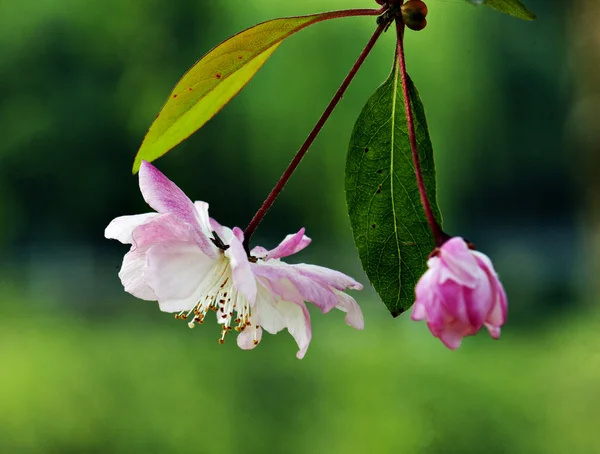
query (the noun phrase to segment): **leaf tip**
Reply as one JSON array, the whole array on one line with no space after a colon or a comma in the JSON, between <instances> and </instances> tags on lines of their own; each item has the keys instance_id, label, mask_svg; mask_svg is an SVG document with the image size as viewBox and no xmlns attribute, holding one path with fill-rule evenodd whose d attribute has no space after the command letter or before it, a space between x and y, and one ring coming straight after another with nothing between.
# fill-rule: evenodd
<instances>
[{"instance_id":1,"label":"leaf tip","mask_svg":"<svg viewBox=\"0 0 600 454\"><path fill-rule=\"evenodd\" d=\"M139 171L142 161L141 157L139 155L136 155L132 169L132 174L135 175Z\"/></svg>"},{"instance_id":2,"label":"leaf tip","mask_svg":"<svg viewBox=\"0 0 600 454\"><path fill-rule=\"evenodd\" d=\"M401 308L397 308L390 311L393 318L396 318L403 314L405 311L405 310Z\"/></svg>"}]
</instances>

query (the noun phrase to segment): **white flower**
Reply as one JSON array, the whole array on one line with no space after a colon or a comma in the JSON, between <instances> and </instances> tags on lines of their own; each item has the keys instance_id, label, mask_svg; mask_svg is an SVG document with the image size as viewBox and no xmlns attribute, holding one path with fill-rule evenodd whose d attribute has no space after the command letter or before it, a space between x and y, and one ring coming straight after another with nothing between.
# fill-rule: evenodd
<instances>
[{"instance_id":1,"label":"white flower","mask_svg":"<svg viewBox=\"0 0 600 454\"><path fill-rule=\"evenodd\" d=\"M126 291L141 299L157 301L162 311L176 313L176 318L187 320L190 327L203 323L209 311L215 311L218 322L222 327L220 342L224 342L226 334L233 329L239 332L238 345L243 349L252 349L260 342L263 328L273 335L286 327L297 342L299 349L297 357L302 358L307 350L312 334L309 314L305 302L314 303L324 314L335 308L347 313L346 322L357 329L364 328L362 312L355 300L344 292L348 288L360 290L362 285L344 274L327 268L304 264L288 264L280 260L305 248L310 242L303 229L294 235L288 235L278 247L270 251L260 247L253 248L249 257L243 246L243 232L238 228L230 229L220 225L208 216L208 203L192 202L182 191L151 164L143 161L139 174L140 189L145 200L157 212L116 218L106 227L105 236L133 246L125 256L119 275Z\"/></svg>"}]
</instances>

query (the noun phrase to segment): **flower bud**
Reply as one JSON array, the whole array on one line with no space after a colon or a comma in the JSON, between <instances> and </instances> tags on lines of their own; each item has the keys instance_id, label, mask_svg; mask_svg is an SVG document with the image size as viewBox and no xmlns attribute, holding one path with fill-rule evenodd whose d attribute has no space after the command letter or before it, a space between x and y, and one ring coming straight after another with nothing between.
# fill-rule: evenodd
<instances>
[{"instance_id":1,"label":"flower bud","mask_svg":"<svg viewBox=\"0 0 600 454\"><path fill-rule=\"evenodd\" d=\"M480 252L470 250L466 242L461 237L454 237L441 246L428 261L428 270L421 278L416 287L416 300L411 318L416 321L425 319L432 334L439 339L450 349L459 348L463 337L475 334L485 325L491 336L496 339L500 337L500 330L505 322L507 313L507 299L502 285L489 258Z\"/></svg>"},{"instance_id":2,"label":"flower bud","mask_svg":"<svg viewBox=\"0 0 600 454\"><path fill-rule=\"evenodd\" d=\"M425 28L427 24L426 18L428 11L426 4L420 0L410 0L401 6L401 12L403 20L407 27L415 31L419 31Z\"/></svg>"}]
</instances>

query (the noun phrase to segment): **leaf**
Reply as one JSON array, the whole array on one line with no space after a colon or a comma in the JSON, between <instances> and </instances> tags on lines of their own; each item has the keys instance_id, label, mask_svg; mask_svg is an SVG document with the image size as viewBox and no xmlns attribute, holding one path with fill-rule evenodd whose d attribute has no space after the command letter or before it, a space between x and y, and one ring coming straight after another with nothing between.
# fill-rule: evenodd
<instances>
[{"instance_id":1,"label":"leaf","mask_svg":"<svg viewBox=\"0 0 600 454\"><path fill-rule=\"evenodd\" d=\"M530 11L526 7L521 0L467 0L473 4L484 4L491 8L518 18L526 20L535 20L536 16Z\"/></svg>"},{"instance_id":2,"label":"leaf","mask_svg":"<svg viewBox=\"0 0 600 454\"><path fill-rule=\"evenodd\" d=\"M229 102L246 85L278 47L285 38L312 24L336 17L336 12L277 19L262 23L239 33L215 47L192 67L175 86L146 135L134 161L133 172L138 172L142 160L152 161L163 155L199 129Z\"/></svg>"},{"instance_id":3,"label":"leaf","mask_svg":"<svg viewBox=\"0 0 600 454\"><path fill-rule=\"evenodd\" d=\"M399 65L396 61L391 75L368 101L358 119L351 137L346 166L346 197L355 242L364 270L375 289L393 316L398 316L413 304L415 285L426 269L426 262L435 245L420 199L407 130L407 124ZM410 99L415 119L415 126L420 158L425 184L436 218L441 225L441 218L436 200L436 180L432 148L423 106L417 90L409 79Z\"/></svg>"}]
</instances>

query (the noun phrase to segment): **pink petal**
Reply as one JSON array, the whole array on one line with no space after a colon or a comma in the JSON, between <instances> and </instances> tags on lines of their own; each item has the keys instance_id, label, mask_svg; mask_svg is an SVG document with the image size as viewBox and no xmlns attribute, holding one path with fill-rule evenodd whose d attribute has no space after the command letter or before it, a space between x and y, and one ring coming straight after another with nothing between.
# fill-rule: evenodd
<instances>
[{"instance_id":1,"label":"pink petal","mask_svg":"<svg viewBox=\"0 0 600 454\"><path fill-rule=\"evenodd\" d=\"M338 298L338 304L336 308L348 314L345 318L346 323L356 329L360 330L364 329L364 320L362 312L357 302L349 295L345 293L340 291L336 291Z\"/></svg>"},{"instance_id":2,"label":"pink petal","mask_svg":"<svg viewBox=\"0 0 600 454\"><path fill-rule=\"evenodd\" d=\"M191 226L178 218L172 214L159 215L148 222L140 225L133 230L132 235L132 242L135 248L141 248L163 242L171 241L194 242L194 233Z\"/></svg>"},{"instance_id":3,"label":"pink petal","mask_svg":"<svg viewBox=\"0 0 600 454\"><path fill-rule=\"evenodd\" d=\"M487 277L481 281L474 289L464 288L465 302L468 320L471 326L472 326L478 330L482 327L484 321L492 309L494 296L492 287Z\"/></svg>"},{"instance_id":4,"label":"pink petal","mask_svg":"<svg viewBox=\"0 0 600 454\"><path fill-rule=\"evenodd\" d=\"M429 258L428 264L429 268L419 280L415 288L416 302L423 306L428 307L435 296L437 281L439 274L439 269L440 261L438 257Z\"/></svg>"},{"instance_id":5,"label":"pink petal","mask_svg":"<svg viewBox=\"0 0 600 454\"><path fill-rule=\"evenodd\" d=\"M444 344L448 348L452 350L458 349L461 345L463 337L459 334L455 332L450 330L446 330L440 335L440 339Z\"/></svg>"},{"instance_id":6,"label":"pink petal","mask_svg":"<svg viewBox=\"0 0 600 454\"><path fill-rule=\"evenodd\" d=\"M304 235L306 229L302 228L297 234L286 236L284 240L275 248L268 252L265 259L277 259L292 255L307 247L310 243L311 239Z\"/></svg>"},{"instance_id":7,"label":"pink petal","mask_svg":"<svg viewBox=\"0 0 600 454\"><path fill-rule=\"evenodd\" d=\"M499 339L501 334L501 328L497 326L492 325L487 323L485 323L485 325L492 338L497 339Z\"/></svg>"},{"instance_id":8,"label":"pink petal","mask_svg":"<svg viewBox=\"0 0 600 454\"><path fill-rule=\"evenodd\" d=\"M294 264L292 265L286 265L293 268L298 273L303 276L327 286L332 287L338 290L346 290L347 288L355 290L363 290L363 285L350 277L338 271L319 266L307 264Z\"/></svg>"},{"instance_id":9,"label":"pink petal","mask_svg":"<svg viewBox=\"0 0 600 454\"><path fill-rule=\"evenodd\" d=\"M413 311L411 317L412 320L417 321L425 320L427 316L426 308L424 304L417 300L413 306Z\"/></svg>"},{"instance_id":10,"label":"pink petal","mask_svg":"<svg viewBox=\"0 0 600 454\"><path fill-rule=\"evenodd\" d=\"M278 293L283 299L290 300L289 289L285 293L279 293L282 282L289 281L296 289L302 300L294 300L294 302L308 301L320 308L323 313L327 313L337 305L337 298L332 289L317 280L314 280L302 275L299 270L292 265L277 261L272 261L264 262L260 261L251 265L253 271L256 276L261 276L269 281L274 292Z\"/></svg>"},{"instance_id":11,"label":"pink petal","mask_svg":"<svg viewBox=\"0 0 600 454\"><path fill-rule=\"evenodd\" d=\"M440 249L439 256L442 262L440 278L440 284L448 280L452 280L462 285L472 287L476 286L482 274L477 262L472 252L468 247L465 241L459 237L454 237L446 242Z\"/></svg>"},{"instance_id":12,"label":"pink petal","mask_svg":"<svg viewBox=\"0 0 600 454\"><path fill-rule=\"evenodd\" d=\"M137 215L116 217L106 228L104 234L107 239L115 239L124 244L133 244L132 233L135 228L152 220L160 215L157 213L146 213Z\"/></svg>"},{"instance_id":13,"label":"pink petal","mask_svg":"<svg viewBox=\"0 0 600 454\"><path fill-rule=\"evenodd\" d=\"M236 235L229 244L230 247L225 251L225 256L229 258L232 270L232 275L235 288L253 305L256 300L257 288L256 279L253 273L245 250L241 242Z\"/></svg>"},{"instance_id":14,"label":"pink petal","mask_svg":"<svg viewBox=\"0 0 600 454\"><path fill-rule=\"evenodd\" d=\"M255 274L262 287L266 288L272 296L272 298L277 299L279 298L287 301L291 301L299 303L304 301L303 297L295 286L287 279L276 279L270 280L262 276ZM253 266L253 273L255 269Z\"/></svg>"},{"instance_id":15,"label":"pink petal","mask_svg":"<svg viewBox=\"0 0 600 454\"><path fill-rule=\"evenodd\" d=\"M204 224L203 216L197 213L197 209L189 198L185 195L183 191L150 163L143 161L140 168L139 175L139 181L140 189L145 200L148 204L159 213L163 214L170 213L191 225L196 234L195 240L204 253L211 257L216 255L215 247L206 235L208 225L200 225L201 220Z\"/></svg>"},{"instance_id":16,"label":"pink petal","mask_svg":"<svg viewBox=\"0 0 600 454\"><path fill-rule=\"evenodd\" d=\"M505 291L496 273L492 263L488 257L480 252L476 252L475 256L480 265L487 275L490 284L492 295L490 296L491 302L491 306L485 318L486 326L494 326L499 329L491 331L492 337L500 336L500 332L499 328L504 325L507 315L507 299Z\"/></svg>"},{"instance_id":17,"label":"pink petal","mask_svg":"<svg viewBox=\"0 0 600 454\"><path fill-rule=\"evenodd\" d=\"M267 255L269 251L263 247L259 246L255 246L250 252L251 256L258 258L264 259Z\"/></svg>"},{"instance_id":18,"label":"pink petal","mask_svg":"<svg viewBox=\"0 0 600 454\"><path fill-rule=\"evenodd\" d=\"M232 231L234 235L238 240L239 242L243 244L244 240L244 235L242 230L238 227L234 227Z\"/></svg>"},{"instance_id":19,"label":"pink petal","mask_svg":"<svg viewBox=\"0 0 600 454\"><path fill-rule=\"evenodd\" d=\"M212 218L209 218L209 222L210 228L211 231L215 231L222 240L223 240L225 235L223 232L224 227L222 225Z\"/></svg>"},{"instance_id":20,"label":"pink petal","mask_svg":"<svg viewBox=\"0 0 600 454\"><path fill-rule=\"evenodd\" d=\"M471 325L469 317L468 306L471 302L467 297L468 287L462 286L454 281L446 281L446 282L438 286L436 295L441 303L441 313L448 319L463 326L469 326ZM435 320L435 316L431 319Z\"/></svg>"}]
</instances>

